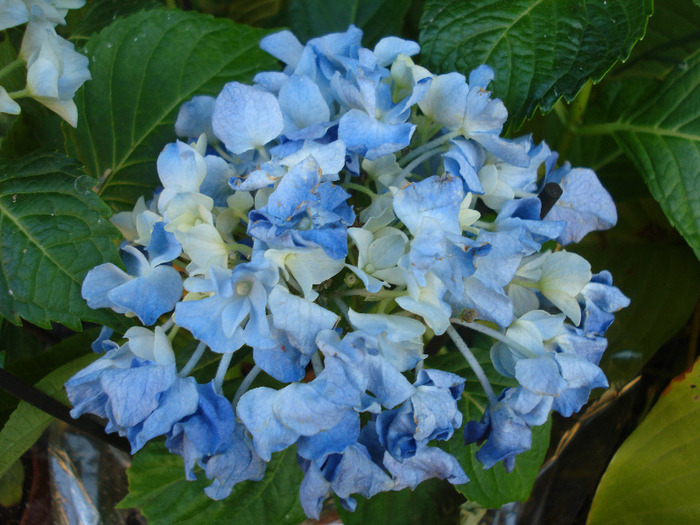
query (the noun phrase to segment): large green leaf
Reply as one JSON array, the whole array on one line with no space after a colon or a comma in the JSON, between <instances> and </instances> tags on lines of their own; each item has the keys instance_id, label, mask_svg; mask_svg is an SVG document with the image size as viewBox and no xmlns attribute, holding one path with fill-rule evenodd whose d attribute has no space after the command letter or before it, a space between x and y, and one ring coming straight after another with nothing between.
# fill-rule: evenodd
<instances>
[{"instance_id":1,"label":"large green leaf","mask_svg":"<svg viewBox=\"0 0 700 525\"><path fill-rule=\"evenodd\" d=\"M104 262L118 260L117 251L112 239L119 238L119 233L107 220L111 210L88 188L95 182L82 174L74 161L60 154L37 154L15 161L0 161L0 314L14 323L19 323L21 318L47 328L53 320L80 331L82 318L114 324L114 317L108 313L91 310L80 295L81 282L88 270Z\"/></svg>"},{"instance_id":2,"label":"large green leaf","mask_svg":"<svg viewBox=\"0 0 700 525\"><path fill-rule=\"evenodd\" d=\"M618 60L625 60L636 42L643 37L648 17L652 12L652 0L475 0L427 0L422 19L420 41L425 65L442 73L456 70L465 74L480 64L487 63L495 70L494 94L503 99L516 126L532 114L538 106L545 112L562 96L569 100L578 92L588 79L598 82Z\"/></svg>"},{"instance_id":3,"label":"large green leaf","mask_svg":"<svg viewBox=\"0 0 700 525\"><path fill-rule=\"evenodd\" d=\"M642 423L623 444L613 458L597 489L588 519L588 525L621 524L700 523L700 501L697 494L697 480L700 475L700 359L691 370L675 379L663 394Z\"/></svg>"},{"instance_id":4,"label":"large green leaf","mask_svg":"<svg viewBox=\"0 0 700 525\"><path fill-rule=\"evenodd\" d=\"M404 18L411 4L411 0L336 0L331 2L324 0L291 0L289 7L290 24L295 34L304 41L316 36L324 35L328 33L346 31L349 25L354 24L364 30L363 44L368 46L372 45L383 36L392 35L398 35L401 31Z\"/></svg>"},{"instance_id":5,"label":"large green leaf","mask_svg":"<svg viewBox=\"0 0 700 525\"><path fill-rule=\"evenodd\" d=\"M69 35L69 39L77 44L88 39L90 35L100 30L116 20L117 18L126 16L141 10L156 8L161 5L157 0L93 0L82 9L71 10L67 18L68 26L66 31Z\"/></svg>"},{"instance_id":6,"label":"large green leaf","mask_svg":"<svg viewBox=\"0 0 700 525\"><path fill-rule=\"evenodd\" d=\"M164 146L175 139L173 127L179 106L196 94L216 95L225 83L233 80L248 81L257 70L276 68L274 59L257 48L264 31L192 12L156 9L133 15L115 22L89 40L85 49L91 61L92 78L75 97L80 117L77 129L66 127L69 149L86 167L88 174L104 180L99 193L107 203L116 208L131 208L139 196L149 194L157 184L156 158Z\"/></svg>"},{"instance_id":7,"label":"large green leaf","mask_svg":"<svg viewBox=\"0 0 700 525\"><path fill-rule=\"evenodd\" d=\"M137 453L127 473L129 480L129 495L119 504L120 508L138 507L152 525L164 524L193 525L203 524L212 525L227 525L234 522L238 525L296 525L305 518L299 502L298 491L302 473L297 464L294 448L276 454L268 465L265 478L258 482L242 482L235 486L232 494L225 500L213 501L204 494L203 489L212 482L206 480L203 473L199 470L199 481L187 481L184 476L183 461L179 456L169 453L162 443L152 442Z\"/></svg>"},{"instance_id":8,"label":"large green leaf","mask_svg":"<svg viewBox=\"0 0 700 525\"><path fill-rule=\"evenodd\" d=\"M456 432L448 442L440 446L455 456L470 479L468 483L456 486L457 490L470 500L486 508L497 508L508 502L517 501L524 501L528 498L549 443L550 423L533 428L532 449L516 457L514 470L507 474L501 462L486 471L476 457L476 453L480 447L476 444L464 445L461 432ZM465 425L467 421L480 420L488 404L486 397L480 384L462 356L455 351L428 361L431 366L458 374L466 379L465 391L459 405ZM472 351L488 378L497 395L505 388L517 385L516 381L505 377L496 372L491 362L489 351L476 347Z\"/></svg>"},{"instance_id":9,"label":"large green leaf","mask_svg":"<svg viewBox=\"0 0 700 525\"><path fill-rule=\"evenodd\" d=\"M583 127L580 132L586 134L611 134L644 177L654 198L658 201L672 225L677 228L700 258L700 106L697 102L700 91L700 56L696 56L668 76L652 95L613 122Z\"/></svg>"},{"instance_id":10,"label":"large green leaf","mask_svg":"<svg viewBox=\"0 0 700 525\"><path fill-rule=\"evenodd\" d=\"M4 474L22 454L32 446L52 421L53 417L23 400L18 406L0 432L0 477ZM91 353L64 365L60 367L37 383L35 387L50 396L65 404L69 403L63 387L65 381L77 372L88 365L97 358L97 354Z\"/></svg>"}]
</instances>

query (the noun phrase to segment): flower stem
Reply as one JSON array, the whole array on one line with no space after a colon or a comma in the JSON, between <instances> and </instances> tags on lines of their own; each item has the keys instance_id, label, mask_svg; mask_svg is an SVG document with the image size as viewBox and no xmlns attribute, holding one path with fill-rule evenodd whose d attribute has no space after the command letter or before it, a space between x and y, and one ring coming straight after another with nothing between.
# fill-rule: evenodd
<instances>
[{"instance_id":1,"label":"flower stem","mask_svg":"<svg viewBox=\"0 0 700 525\"><path fill-rule=\"evenodd\" d=\"M262 370L256 364L249 372L245 377L236 392L232 403L234 407L237 406L238 402L242 396L249 388L253 382Z\"/></svg>"},{"instance_id":2,"label":"flower stem","mask_svg":"<svg viewBox=\"0 0 700 525\"><path fill-rule=\"evenodd\" d=\"M466 322L455 318L449 319L453 324L457 324L482 333L502 342L513 349L522 353L524 357L535 357L535 354L531 350L502 333L481 324L474 322Z\"/></svg>"},{"instance_id":3,"label":"flower stem","mask_svg":"<svg viewBox=\"0 0 700 525\"><path fill-rule=\"evenodd\" d=\"M207 346L204 342L200 342L193 354L181 371L178 374L178 376L183 377L187 376L195 367L201 358Z\"/></svg>"},{"instance_id":4,"label":"flower stem","mask_svg":"<svg viewBox=\"0 0 700 525\"><path fill-rule=\"evenodd\" d=\"M403 167L407 165L417 158L423 155L423 153L439 146L460 135L461 131L456 131L450 132L440 136L426 143L412 151L400 160L400 165Z\"/></svg>"},{"instance_id":5,"label":"flower stem","mask_svg":"<svg viewBox=\"0 0 700 525\"><path fill-rule=\"evenodd\" d=\"M30 95L29 91L25 88L25 89L20 90L10 93L8 93L9 97L13 99L14 100L24 98L30 96Z\"/></svg>"},{"instance_id":6,"label":"flower stem","mask_svg":"<svg viewBox=\"0 0 700 525\"><path fill-rule=\"evenodd\" d=\"M221 387L224 381L224 379L233 356L233 352L229 352L222 355L221 361L220 361L214 381L214 385L217 391L221 392Z\"/></svg>"},{"instance_id":7,"label":"flower stem","mask_svg":"<svg viewBox=\"0 0 700 525\"><path fill-rule=\"evenodd\" d=\"M467 345L460 336L454 327L450 325L447 329L447 333L464 357L474 372L482 387L491 405L497 404L497 398L480 364Z\"/></svg>"}]
</instances>

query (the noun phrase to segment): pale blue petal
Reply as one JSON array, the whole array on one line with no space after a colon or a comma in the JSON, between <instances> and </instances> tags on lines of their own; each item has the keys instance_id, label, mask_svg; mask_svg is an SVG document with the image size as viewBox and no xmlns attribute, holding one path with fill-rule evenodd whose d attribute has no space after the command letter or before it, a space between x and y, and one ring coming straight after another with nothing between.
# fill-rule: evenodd
<instances>
[{"instance_id":1,"label":"pale blue petal","mask_svg":"<svg viewBox=\"0 0 700 525\"><path fill-rule=\"evenodd\" d=\"M413 490L425 480L434 478L445 479L454 485L467 483L469 479L455 457L445 451L432 447L425 447L417 451L416 455L399 462L387 453L384 457L383 464L393 477L396 485L391 490L400 490L407 488Z\"/></svg>"},{"instance_id":2,"label":"pale blue petal","mask_svg":"<svg viewBox=\"0 0 700 525\"><path fill-rule=\"evenodd\" d=\"M170 266L161 265L142 275L115 288L108 293L109 299L121 308L125 308L136 314L145 325L152 325L163 314L172 310L182 295L182 279L177 271Z\"/></svg>"},{"instance_id":3,"label":"pale blue petal","mask_svg":"<svg viewBox=\"0 0 700 525\"><path fill-rule=\"evenodd\" d=\"M236 154L241 154L249 150L261 147L279 136L283 128L283 116L278 102L274 95L250 86L236 82L226 84L217 98L212 118L214 132L230 151Z\"/></svg>"}]
</instances>

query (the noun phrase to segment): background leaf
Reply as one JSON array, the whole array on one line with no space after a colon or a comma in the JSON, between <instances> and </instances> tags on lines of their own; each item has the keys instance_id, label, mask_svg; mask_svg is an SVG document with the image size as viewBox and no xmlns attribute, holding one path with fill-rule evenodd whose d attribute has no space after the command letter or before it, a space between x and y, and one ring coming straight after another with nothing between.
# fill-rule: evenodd
<instances>
[{"instance_id":1,"label":"background leaf","mask_svg":"<svg viewBox=\"0 0 700 525\"><path fill-rule=\"evenodd\" d=\"M668 76L652 96L614 122L581 128L580 133L610 133L642 174L654 198L658 201L672 225L677 228L700 258L700 106L697 102L700 91L700 56L696 56Z\"/></svg>"},{"instance_id":2,"label":"background leaf","mask_svg":"<svg viewBox=\"0 0 700 525\"><path fill-rule=\"evenodd\" d=\"M289 6L289 17L292 30L298 38L304 42L311 38L333 32L345 32L351 23L364 30L363 45L371 47L383 36L400 34L404 18L411 4L411 0L337 0L330 2L323 0L291 0Z\"/></svg>"},{"instance_id":3,"label":"background leaf","mask_svg":"<svg viewBox=\"0 0 700 525\"><path fill-rule=\"evenodd\" d=\"M475 456L480 446L474 444L468 445L464 444L461 430L456 432L450 440L440 446L456 457L470 480L465 484L454 487L469 500L487 508L497 508L510 501L523 501L527 499L549 444L550 420L544 425L533 428L532 449L516 457L514 470L507 474L501 462L486 471ZM456 352L451 352L428 360L429 366L456 373L467 380L462 398L458 403L463 415L464 426L468 421L480 420L488 404L485 394L475 375L461 355ZM471 350L481 365L497 395L505 388L516 385L515 380L503 376L496 372L491 362L489 351L479 347L472 343Z\"/></svg>"},{"instance_id":4,"label":"background leaf","mask_svg":"<svg viewBox=\"0 0 700 525\"><path fill-rule=\"evenodd\" d=\"M75 162L60 154L38 154L15 161L0 161L0 314L16 324L22 318L43 327L48 327L53 320L76 330L81 330L80 319L95 320L114 325L115 316L106 311L96 311L89 308L80 293L82 279L88 270L104 262L118 260L116 247L112 241L119 237L119 233L107 220L111 210L88 188L94 181L82 175Z\"/></svg>"},{"instance_id":5,"label":"background leaf","mask_svg":"<svg viewBox=\"0 0 700 525\"><path fill-rule=\"evenodd\" d=\"M617 451L601 481L593 501L588 520L588 525L621 524L696 523L700 521L700 503L695 482L700 474L700 359L689 372L675 379L663 394L645 419Z\"/></svg>"},{"instance_id":6,"label":"background leaf","mask_svg":"<svg viewBox=\"0 0 700 525\"><path fill-rule=\"evenodd\" d=\"M22 454L32 446L52 421L53 417L23 400L18 406L0 432L0 477L4 474ZM66 380L98 358L98 354L91 353L61 366L37 383L35 387L50 396L67 405L68 399L63 387Z\"/></svg>"},{"instance_id":7,"label":"background leaf","mask_svg":"<svg viewBox=\"0 0 700 525\"><path fill-rule=\"evenodd\" d=\"M26 384L34 384L55 370L66 364L87 354L92 354L91 343L97 336L100 330L93 328L70 336L46 350L34 334L41 331L35 327L30 327L26 322L22 328L14 326L4 321L0 333L0 350L6 351L7 356L3 368ZM19 400L4 390L0 390L0 426L4 425L7 420L18 404Z\"/></svg>"},{"instance_id":8,"label":"background leaf","mask_svg":"<svg viewBox=\"0 0 700 525\"><path fill-rule=\"evenodd\" d=\"M164 146L175 139L174 124L180 105L196 94L216 95L227 81L248 81L256 71L275 69L276 61L258 48L258 42L266 32L192 12L156 9L136 14L117 21L90 39L84 48L91 60L92 79L75 97L80 117L77 129L66 127L70 152L85 165L88 173L105 181L98 194L114 208L131 208L139 196L148 195L157 183L156 158Z\"/></svg>"},{"instance_id":9,"label":"background leaf","mask_svg":"<svg viewBox=\"0 0 700 525\"><path fill-rule=\"evenodd\" d=\"M492 86L495 96L502 98L509 111L511 124L517 126L538 107L547 112L561 96L571 100L590 77L598 82L618 60L625 60L636 42L643 37L648 17L652 14L652 0L509 0L427 0L421 23L420 41L424 66L441 73L457 70L466 74L480 64L487 63L495 70L495 80Z\"/></svg>"},{"instance_id":10,"label":"background leaf","mask_svg":"<svg viewBox=\"0 0 700 525\"><path fill-rule=\"evenodd\" d=\"M238 525L296 525L305 519L298 497L299 485L303 476L296 462L296 455L294 447L275 454L268 465L265 478L258 482L243 482L236 485L232 494L225 500L213 501L204 494L203 489L210 484L200 469L199 480L192 482L185 480L182 458L169 452L161 442L151 442L135 455L127 474L129 479L129 495L119 504L120 508L138 507L151 525L165 524L194 525L205 523L209 525L228 525L233 521Z\"/></svg>"},{"instance_id":11,"label":"background leaf","mask_svg":"<svg viewBox=\"0 0 700 525\"><path fill-rule=\"evenodd\" d=\"M358 496L353 496L357 501L357 509L353 512L348 512L342 506L340 502L336 497L336 507L344 525L424 525L430 523L438 523L447 525L459 523L459 505L461 498L448 482L434 479L423 482L413 491L406 489L396 492L382 492L369 499Z\"/></svg>"}]
</instances>

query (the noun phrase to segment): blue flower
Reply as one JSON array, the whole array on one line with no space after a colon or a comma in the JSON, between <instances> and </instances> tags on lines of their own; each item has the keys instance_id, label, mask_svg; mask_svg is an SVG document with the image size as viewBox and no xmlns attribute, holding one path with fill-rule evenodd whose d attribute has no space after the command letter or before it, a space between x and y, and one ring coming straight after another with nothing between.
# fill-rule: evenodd
<instances>
[{"instance_id":1,"label":"blue flower","mask_svg":"<svg viewBox=\"0 0 700 525\"><path fill-rule=\"evenodd\" d=\"M506 389L499 397L498 403L494 406L490 405L482 418L480 422L472 421L468 422L464 430L464 440L466 444L487 442L476 453L477 460L481 462L486 470L500 461L503 461L506 472L511 472L515 465L515 457L531 448L532 440L532 433L530 427L510 405L509 401L514 391L513 389Z\"/></svg>"},{"instance_id":2,"label":"blue flower","mask_svg":"<svg viewBox=\"0 0 700 525\"><path fill-rule=\"evenodd\" d=\"M167 232L161 231L163 223L158 223L148 249L151 260L149 261L139 249L125 244L120 248L128 273L111 263L105 263L90 270L83 281L81 294L91 308L110 308L119 313L133 313L146 325L152 325L163 314L172 310L182 294L182 279L175 269L165 263L180 254L179 242L167 240Z\"/></svg>"},{"instance_id":3,"label":"blue flower","mask_svg":"<svg viewBox=\"0 0 700 525\"><path fill-rule=\"evenodd\" d=\"M589 283L585 285L580 294L583 310L581 326L587 334L603 335L614 319L614 312L629 305L630 301L620 290L612 285L612 276L609 271L604 271L593 275Z\"/></svg>"},{"instance_id":4,"label":"blue flower","mask_svg":"<svg viewBox=\"0 0 700 525\"><path fill-rule=\"evenodd\" d=\"M76 418L86 412L108 419L107 432L118 432L128 438L132 446L132 452L137 452L149 439L169 432L175 423L193 413L197 407L197 392L192 378L179 378L176 373L174 356L169 341L160 327L156 328L155 333L142 327L133 327L125 334L129 341L121 347L107 343L112 349L89 366L76 374L66 382L66 391L74 407L70 414Z\"/></svg>"},{"instance_id":5,"label":"blue flower","mask_svg":"<svg viewBox=\"0 0 700 525\"><path fill-rule=\"evenodd\" d=\"M456 401L461 395L465 381L457 375L442 371L421 369L414 384L415 393L398 409L382 412L377 418L377 432L380 442L395 459L400 460L413 457L419 449L433 439L446 440L452 436L454 430L462 424L462 415L457 406Z\"/></svg>"},{"instance_id":6,"label":"blue flower","mask_svg":"<svg viewBox=\"0 0 700 525\"><path fill-rule=\"evenodd\" d=\"M313 157L309 157L286 174L269 198L267 204L261 208L250 212L248 232L251 236L264 242L272 248L292 248L321 247L332 259L344 259L347 254L347 228L355 221L355 215L346 202L350 195L341 188L327 182L320 182L320 170Z\"/></svg>"},{"instance_id":7,"label":"blue flower","mask_svg":"<svg viewBox=\"0 0 700 525\"><path fill-rule=\"evenodd\" d=\"M181 302L176 305L174 318L177 325L189 330L198 339L204 342L214 351L220 353L232 353L244 344L252 346L268 346L274 344L266 314L268 295L278 280L278 271L268 263L263 257L259 256L248 263L241 263L231 270L212 267L210 279L190 279L187 283L188 289L194 292L215 292L212 296L201 299Z\"/></svg>"},{"instance_id":8,"label":"blue flower","mask_svg":"<svg viewBox=\"0 0 700 525\"><path fill-rule=\"evenodd\" d=\"M554 182L559 184L564 192L545 218L552 221L565 221L567 226L557 239L563 245L580 241L589 231L609 229L617 223L617 214L615 205L610 195L603 187L594 172L590 169L578 168L572 169L568 162L547 175L544 182Z\"/></svg>"},{"instance_id":9,"label":"blue flower","mask_svg":"<svg viewBox=\"0 0 700 525\"><path fill-rule=\"evenodd\" d=\"M275 96L257 88L236 82L232 82L225 85L215 102L212 118L213 131L232 153L241 154L247 151L261 148L281 134L284 125L283 118L279 103Z\"/></svg>"}]
</instances>

